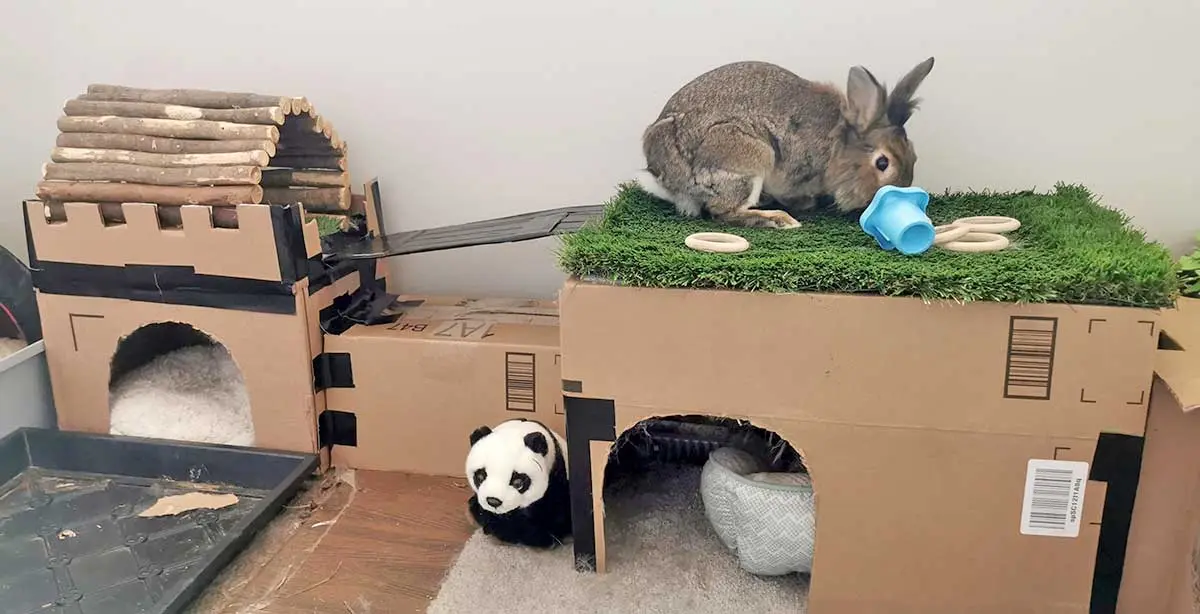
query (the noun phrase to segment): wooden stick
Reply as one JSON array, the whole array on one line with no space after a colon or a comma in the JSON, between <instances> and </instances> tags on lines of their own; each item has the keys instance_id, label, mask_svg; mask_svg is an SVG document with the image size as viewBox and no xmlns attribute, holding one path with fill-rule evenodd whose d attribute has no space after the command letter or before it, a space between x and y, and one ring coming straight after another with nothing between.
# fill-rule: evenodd
<instances>
[{"instance_id":1,"label":"wooden stick","mask_svg":"<svg viewBox=\"0 0 1200 614\"><path fill-rule=\"evenodd\" d=\"M264 188L263 197L263 202L271 204L301 204L305 210L312 212L334 212L348 210L350 203L350 187L320 188L287 187L281 188Z\"/></svg>"},{"instance_id":2,"label":"wooden stick","mask_svg":"<svg viewBox=\"0 0 1200 614\"><path fill-rule=\"evenodd\" d=\"M238 228L237 208L226 206L215 206L210 209L214 228L223 228L234 229ZM182 220L181 207L177 205L156 205L160 228L182 228ZM99 203L102 218L106 224L111 225L127 223L121 203ZM65 206L62 201L50 201L48 205L50 222L55 223L67 221Z\"/></svg>"},{"instance_id":3,"label":"wooden stick","mask_svg":"<svg viewBox=\"0 0 1200 614\"><path fill-rule=\"evenodd\" d=\"M291 105L293 110L293 114L302 114L309 113L312 109L311 105L307 99L303 97L296 97L291 99Z\"/></svg>"},{"instance_id":4,"label":"wooden stick","mask_svg":"<svg viewBox=\"0 0 1200 614\"><path fill-rule=\"evenodd\" d=\"M272 158L264 151L251 151L205 154L162 154L106 149L56 148L51 151L51 161L60 163L83 162L95 162L128 164L157 167L231 166L267 166Z\"/></svg>"},{"instance_id":5,"label":"wooden stick","mask_svg":"<svg viewBox=\"0 0 1200 614\"><path fill-rule=\"evenodd\" d=\"M76 163L50 163L43 166L43 178L49 180L122 182L155 185L188 186L255 185L262 181L262 170L257 166L196 166L184 168L167 168L119 163L80 162Z\"/></svg>"},{"instance_id":6,"label":"wooden stick","mask_svg":"<svg viewBox=\"0 0 1200 614\"><path fill-rule=\"evenodd\" d=\"M266 140L277 142L279 138L279 127L268 125L254 125L202 120L183 120L111 117L77 117L65 116L58 119L57 125L61 132L89 132L135 134L174 138L225 140Z\"/></svg>"},{"instance_id":7,"label":"wooden stick","mask_svg":"<svg viewBox=\"0 0 1200 614\"><path fill-rule=\"evenodd\" d=\"M238 92L230 92L196 89L150 89L101 84L90 84L87 89L87 93L79 98L86 100L158 103L220 109L284 106L291 104L291 97L277 96Z\"/></svg>"},{"instance_id":8,"label":"wooden stick","mask_svg":"<svg viewBox=\"0 0 1200 614\"><path fill-rule=\"evenodd\" d=\"M277 151L276 144L268 140L231 140L209 141L187 140L137 135L106 133L59 133L56 143L59 147L94 149L114 149L152 153L173 154L192 154L229 153L261 150L273 156Z\"/></svg>"},{"instance_id":9,"label":"wooden stick","mask_svg":"<svg viewBox=\"0 0 1200 614\"><path fill-rule=\"evenodd\" d=\"M280 169L269 169L262 172L261 185L265 188L288 187L349 187L349 178L347 172L330 170L302 170L282 168Z\"/></svg>"},{"instance_id":10,"label":"wooden stick","mask_svg":"<svg viewBox=\"0 0 1200 614\"><path fill-rule=\"evenodd\" d=\"M326 156L306 155L280 154L271 158L269 166L276 167L285 167L301 169L319 169L346 170L347 166L345 158L340 156Z\"/></svg>"},{"instance_id":11,"label":"wooden stick","mask_svg":"<svg viewBox=\"0 0 1200 614\"><path fill-rule=\"evenodd\" d=\"M211 109L154 103L102 101L94 101L75 99L66 101L63 112L68 116L114 116L136 118L149 118L183 120L201 120L220 121L247 124L280 125L284 122L285 113L281 107L263 107L239 109Z\"/></svg>"},{"instance_id":12,"label":"wooden stick","mask_svg":"<svg viewBox=\"0 0 1200 614\"><path fill-rule=\"evenodd\" d=\"M174 186L161 186L126 183L96 183L53 181L40 181L37 187L37 196L42 199L72 201L101 202L147 202L165 205L215 205L256 204L262 202L263 188L257 185L249 186L184 187Z\"/></svg>"}]
</instances>

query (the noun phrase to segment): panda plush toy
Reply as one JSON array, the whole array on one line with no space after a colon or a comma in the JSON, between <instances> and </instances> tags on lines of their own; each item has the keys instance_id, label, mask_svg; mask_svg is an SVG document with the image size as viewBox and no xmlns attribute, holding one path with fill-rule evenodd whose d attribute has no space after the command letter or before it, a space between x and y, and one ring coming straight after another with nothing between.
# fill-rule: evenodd
<instances>
[{"instance_id":1,"label":"panda plush toy","mask_svg":"<svg viewBox=\"0 0 1200 614\"><path fill-rule=\"evenodd\" d=\"M474 493L468 503L470 514L484 532L504 542L538 548L552 548L562 544L572 531L566 451L566 441L538 421L513 418L494 427L481 426L470 434L470 448L466 462L466 475Z\"/></svg>"}]
</instances>

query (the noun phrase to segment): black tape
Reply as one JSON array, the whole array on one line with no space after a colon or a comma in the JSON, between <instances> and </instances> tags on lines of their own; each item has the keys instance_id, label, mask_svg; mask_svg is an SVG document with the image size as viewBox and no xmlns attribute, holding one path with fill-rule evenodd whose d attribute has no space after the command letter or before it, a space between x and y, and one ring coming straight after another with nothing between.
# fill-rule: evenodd
<instances>
[{"instance_id":1,"label":"black tape","mask_svg":"<svg viewBox=\"0 0 1200 614\"><path fill-rule=\"evenodd\" d=\"M368 185L368 189L371 193L375 211L376 219L379 227L378 231L380 235L387 235L382 208L382 204L381 193L378 179L373 179Z\"/></svg>"},{"instance_id":2,"label":"black tape","mask_svg":"<svg viewBox=\"0 0 1200 614\"><path fill-rule=\"evenodd\" d=\"M351 354L343 352L332 352L330 353L321 353L313 359L314 389L319 391L331 388L355 388Z\"/></svg>"},{"instance_id":3,"label":"black tape","mask_svg":"<svg viewBox=\"0 0 1200 614\"><path fill-rule=\"evenodd\" d=\"M358 269L360 276L370 281L360 281L360 286L355 292L341 295L335 298L330 305L320 311L318 315L321 329L325 334L340 335L356 324L373 325L392 323L401 317L402 313L387 313L388 308L396 302L397 296L386 292L386 279L378 279L366 276L374 270L374 261L358 261L371 266Z\"/></svg>"},{"instance_id":4,"label":"black tape","mask_svg":"<svg viewBox=\"0 0 1200 614\"><path fill-rule=\"evenodd\" d=\"M296 314L296 306L291 283L202 274L196 274L192 266L161 266L139 265L115 266L38 261L33 273L34 286L41 292L51 294L112 298L180 305L186 305L267 313Z\"/></svg>"},{"instance_id":5,"label":"black tape","mask_svg":"<svg viewBox=\"0 0 1200 614\"><path fill-rule=\"evenodd\" d=\"M318 417L318 443L320 448L328 448L335 445L357 447L357 422L355 413L336 410L324 410Z\"/></svg>"},{"instance_id":6,"label":"black tape","mask_svg":"<svg viewBox=\"0 0 1200 614\"><path fill-rule=\"evenodd\" d=\"M1131 523L1140 477L1145 439L1139 436L1105 433L1100 433L1090 469L1089 479L1106 483L1106 493L1094 569L1089 614L1115 614L1122 578Z\"/></svg>"},{"instance_id":7,"label":"black tape","mask_svg":"<svg viewBox=\"0 0 1200 614\"><path fill-rule=\"evenodd\" d=\"M603 484L593 484L592 475L590 441L614 441L616 437L615 428L615 404L613 400L570 397L563 397L566 416L566 435L568 443L569 474L575 567L580 572L596 571L595 521L592 498L594 488L603 489Z\"/></svg>"},{"instance_id":8,"label":"black tape","mask_svg":"<svg viewBox=\"0 0 1200 614\"><path fill-rule=\"evenodd\" d=\"M309 283L307 292L310 296L357 271L357 267L353 261L342 261L332 265L325 262L322 256L318 255L305 261Z\"/></svg>"},{"instance_id":9,"label":"black tape","mask_svg":"<svg viewBox=\"0 0 1200 614\"><path fill-rule=\"evenodd\" d=\"M24 222L28 261L31 269L37 270L38 260L33 239L30 221L28 211L26 204L27 201L23 201L21 207Z\"/></svg>"},{"instance_id":10,"label":"black tape","mask_svg":"<svg viewBox=\"0 0 1200 614\"><path fill-rule=\"evenodd\" d=\"M303 233L302 207L298 205L276 205L270 207L270 212L281 280L288 282L296 282L308 274L306 249Z\"/></svg>"}]
</instances>

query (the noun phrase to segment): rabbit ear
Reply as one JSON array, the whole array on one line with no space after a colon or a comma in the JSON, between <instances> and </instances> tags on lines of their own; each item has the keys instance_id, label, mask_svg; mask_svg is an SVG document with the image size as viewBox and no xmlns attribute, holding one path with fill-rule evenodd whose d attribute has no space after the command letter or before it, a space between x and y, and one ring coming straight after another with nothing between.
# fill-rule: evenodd
<instances>
[{"instance_id":1,"label":"rabbit ear","mask_svg":"<svg viewBox=\"0 0 1200 614\"><path fill-rule=\"evenodd\" d=\"M879 120L884 113L886 101L886 90L864 66L855 66L849 72L847 88L847 96L849 111L849 119L858 131L863 132L867 130Z\"/></svg>"},{"instance_id":2,"label":"rabbit ear","mask_svg":"<svg viewBox=\"0 0 1200 614\"><path fill-rule=\"evenodd\" d=\"M888 97L887 104L887 114L889 122L896 126L903 126L908 120L921 101L914 97L917 89L932 69L934 64L934 58L930 57L915 67L898 82Z\"/></svg>"}]
</instances>

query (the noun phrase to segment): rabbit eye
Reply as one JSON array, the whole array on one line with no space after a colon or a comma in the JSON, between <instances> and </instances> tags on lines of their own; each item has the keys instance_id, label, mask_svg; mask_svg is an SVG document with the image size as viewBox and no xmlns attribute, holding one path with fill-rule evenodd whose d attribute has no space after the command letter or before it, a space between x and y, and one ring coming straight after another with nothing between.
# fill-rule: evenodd
<instances>
[{"instance_id":1,"label":"rabbit eye","mask_svg":"<svg viewBox=\"0 0 1200 614\"><path fill-rule=\"evenodd\" d=\"M889 165L889 160L885 155L881 155L875 159L875 167L880 171L886 171Z\"/></svg>"}]
</instances>

